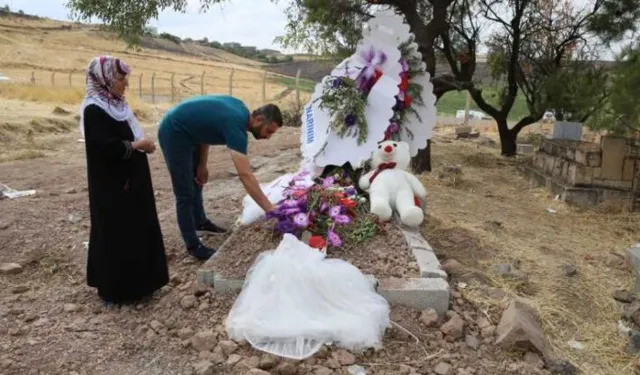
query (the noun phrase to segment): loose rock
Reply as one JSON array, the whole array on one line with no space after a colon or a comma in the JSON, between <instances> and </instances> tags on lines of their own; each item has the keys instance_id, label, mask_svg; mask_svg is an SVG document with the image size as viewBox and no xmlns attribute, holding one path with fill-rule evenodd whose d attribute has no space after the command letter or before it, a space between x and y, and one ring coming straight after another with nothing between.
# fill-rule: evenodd
<instances>
[{"instance_id":1,"label":"loose rock","mask_svg":"<svg viewBox=\"0 0 640 375\"><path fill-rule=\"evenodd\" d=\"M356 357L352 354L345 350L338 350L338 351L334 353L334 358L341 364L339 365L346 366L352 365L356 362Z\"/></svg>"},{"instance_id":2,"label":"loose rock","mask_svg":"<svg viewBox=\"0 0 640 375\"><path fill-rule=\"evenodd\" d=\"M430 308L421 312L420 320L425 326L430 328L435 327L438 325L439 319L438 315L436 311L436 310Z\"/></svg>"},{"instance_id":3,"label":"loose rock","mask_svg":"<svg viewBox=\"0 0 640 375\"><path fill-rule=\"evenodd\" d=\"M320 366L316 368L314 372L314 375L333 375L334 373L333 371L325 367Z\"/></svg>"},{"instance_id":4,"label":"loose rock","mask_svg":"<svg viewBox=\"0 0 640 375\"><path fill-rule=\"evenodd\" d=\"M255 369L250 369L247 373L247 375L270 375L270 373L266 371L259 369L253 368Z\"/></svg>"},{"instance_id":5,"label":"loose rock","mask_svg":"<svg viewBox=\"0 0 640 375\"><path fill-rule=\"evenodd\" d=\"M236 364L241 361L242 357L241 356L236 354L231 354L227 360L226 364L230 366L232 366Z\"/></svg>"},{"instance_id":6,"label":"loose rock","mask_svg":"<svg viewBox=\"0 0 640 375\"><path fill-rule=\"evenodd\" d=\"M213 375L215 367L214 367L213 363L212 363L208 361L200 361L194 365L194 373L197 375Z\"/></svg>"},{"instance_id":7,"label":"loose rock","mask_svg":"<svg viewBox=\"0 0 640 375\"><path fill-rule=\"evenodd\" d=\"M637 354L640 350L640 332L636 331L632 331L629 340L627 347L627 352L632 355Z\"/></svg>"},{"instance_id":8,"label":"loose rock","mask_svg":"<svg viewBox=\"0 0 640 375\"><path fill-rule=\"evenodd\" d=\"M563 359L549 359L546 363L546 367L552 374L557 375L576 375L578 371L574 365L568 361Z\"/></svg>"},{"instance_id":9,"label":"loose rock","mask_svg":"<svg viewBox=\"0 0 640 375\"><path fill-rule=\"evenodd\" d=\"M442 361L435 366L434 371L436 374L441 375L452 375L453 370L451 365Z\"/></svg>"},{"instance_id":10,"label":"loose rock","mask_svg":"<svg viewBox=\"0 0 640 375\"><path fill-rule=\"evenodd\" d=\"M546 339L537 321L536 315L532 308L523 301L519 299L514 299L509 305L503 314L500 322L496 330L497 336L496 343L504 349L520 349L529 350L544 354L547 348Z\"/></svg>"},{"instance_id":11,"label":"loose rock","mask_svg":"<svg viewBox=\"0 0 640 375\"><path fill-rule=\"evenodd\" d=\"M194 332L191 328L185 327L187 328L182 328L178 330L177 335L180 339L187 339L193 336Z\"/></svg>"},{"instance_id":12,"label":"loose rock","mask_svg":"<svg viewBox=\"0 0 640 375\"><path fill-rule=\"evenodd\" d=\"M544 362L540 356L536 353L532 352L527 352L524 357L524 361L530 365L536 368L540 368L540 369L544 367Z\"/></svg>"},{"instance_id":13,"label":"loose rock","mask_svg":"<svg viewBox=\"0 0 640 375\"><path fill-rule=\"evenodd\" d=\"M180 302L181 306L185 309L189 309L194 307L195 306L197 302L197 298L193 295L187 295L182 298Z\"/></svg>"},{"instance_id":14,"label":"loose rock","mask_svg":"<svg viewBox=\"0 0 640 375\"><path fill-rule=\"evenodd\" d=\"M441 331L446 335L448 341L453 341L458 339L463 336L464 326L464 321L458 314L454 312L449 320L441 327Z\"/></svg>"},{"instance_id":15,"label":"loose rock","mask_svg":"<svg viewBox=\"0 0 640 375\"><path fill-rule=\"evenodd\" d=\"M0 274L3 275L13 275L21 273L23 269L21 265L16 263L3 263L1 264L0 265Z\"/></svg>"},{"instance_id":16,"label":"loose rock","mask_svg":"<svg viewBox=\"0 0 640 375\"><path fill-rule=\"evenodd\" d=\"M219 345L224 355L228 356L235 352L238 348L238 344L232 341L229 340L219 341Z\"/></svg>"},{"instance_id":17,"label":"loose rock","mask_svg":"<svg viewBox=\"0 0 640 375\"><path fill-rule=\"evenodd\" d=\"M613 252L608 254L605 262L606 266L613 268L619 269L623 269L626 268L626 260L624 256L620 254L614 253Z\"/></svg>"},{"instance_id":18,"label":"loose rock","mask_svg":"<svg viewBox=\"0 0 640 375\"><path fill-rule=\"evenodd\" d=\"M630 303L634 301L635 299L635 295L629 291L627 290L618 290L613 293L613 298L617 301L625 303Z\"/></svg>"},{"instance_id":19,"label":"loose rock","mask_svg":"<svg viewBox=\"0 0 640 375\"><path fill-rule=\"evenodd\" d=\"M275 368L274 372L279 375L297 375L297 366L290 362L282 362Z\"/></svg>"},{"instance_id":20,"label":"loose rock","mask_svg":"<svg viewBox=\"0 0 640 375\"><path fill-rule=\"evenodd\" d=\"M270 370L276 367L278 364L280 360L277 356L271 354L265 353L261 358L258 367L261 369L266 370Z\"/></svg>"},{"instance_id":21,"label":"loose rock","mask_svg":"<svg viewBox=\"0 0 640 375\"><path fill-rule=\"evenodd\" d=\"M572 264L568 263L565 263L561 265L561 270L564 276L568 277L572 277L576 275L577 275L577 271L576 267Z\"/></svg>"},{"instance_id":22,"label":"loose rock","mask_svg":"<svg viewBox=\"0 0 640 375\"><path fill-rule=\"evenodd\" d=\"M78 305L71 303L66 303L68 304L64 304L63 308L65 312L70 313L77 312L81 309L80 308Z\"/></svg>"},{"instance_id":23,"label":"loose rock","mask_svg":"<svg viewBox=\"0 0 640 375\"><path fill-rule=\"evenodd\" d=\"M472 349L477 350L479 346L479 344L478 340L475 336L467 334L465 338L465 342L468 347Z\"/></svg>"},{"instance_id":24,"label":"loose rock","mask_svg":"<svg viewBox=\"0 0 640 375\"><path fill-rule=\"evenodd\" d=\"M211 351L215 348L217 341L216 336L214 332L209 330L210 331L205 331L199 332L191 338L191 344L198 352L205 351Z\"/></svg>"}]
</instances>

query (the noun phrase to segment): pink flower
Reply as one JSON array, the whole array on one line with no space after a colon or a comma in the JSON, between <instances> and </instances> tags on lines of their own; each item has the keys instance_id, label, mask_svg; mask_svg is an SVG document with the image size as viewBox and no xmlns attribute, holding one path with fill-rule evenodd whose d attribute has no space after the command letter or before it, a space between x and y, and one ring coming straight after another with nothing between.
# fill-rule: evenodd
<instances>
[{"instance_id":1,"label":"pink flower","mask_svg":"<svg viewBox=\"0 0 640 375\"><path fill-rule=\"evenodd\" d=\"M293 220L295 225L300 228L306 228L309 224L309 219L308 214L304 213L299 213L294 216Z\"/></svg>"},{"instance_id":2,"label":"pink flower","mask_svg":"<svg viewBox=\"0 0 640 375\"><path fill-rule=\"evenodd\" d=\"M346 215L335 215L337 216L333 217L334 222L338 224L342 224L345 225L350 223L351 221L350 217Z\"/></svg>"},{"instance_id":3,"label":"pink flower","mask_svg":"<svg viewBox=\"0 0 640 375\"><path fill-rule=\"evenodd\" d=\"M334 218L342 213L342 206L336 205L338 206L333 206L329 211L329 216L332 218Z\"/></svg>"},{"instance_id":4,"label":"pink flower","mask_svg":"<svg viewBox=\"0 0 640 375\"><path fill-rule=\"evenodd\" d=\"M324 189L331 187L335 182L335 178L330 176L326 178L325 178L323 182L323 188L326 188Z\"/></svg>"},{"instance_id":5,"label":"pink flower","mask_svg":"<svg viewBox=\"0 0 640 375\"><path fill-rule=\"evenodd\" d=\"M331 245L335 247L339 247L342 246L343 242L342 241L338 234L336 234L333 230L329 230L328 233L328 240Z\"/></svg>"},{"instance_id":6,"label":"pink flower","mask_svg":"<svg viewBox=\"0 0 640 375\"><path fill-rule=\"evenodd\" d=\"M328 204L326 202L322 202L320 206L320 213L324 213L328 208Z\"/></svg>"}]
</instances>

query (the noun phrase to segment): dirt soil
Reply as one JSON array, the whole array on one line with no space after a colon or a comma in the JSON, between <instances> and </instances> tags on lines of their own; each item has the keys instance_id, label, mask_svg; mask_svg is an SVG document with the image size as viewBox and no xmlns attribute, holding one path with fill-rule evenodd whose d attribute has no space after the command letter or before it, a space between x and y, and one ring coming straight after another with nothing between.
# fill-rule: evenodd
<instances>
[{"instance_id":1,"label":"dirt soil","mask_svg":"<svg viewBox=\"0 0 640 375\"><path fill-rule=\"evenodd\" d=\"M16 190L37 189L36 196L0 201L0 263L18 263L21 267L17 274L0 274L0 373L4 375L140 375L243 374L258 361L258 366L274 375L347 374L347 367L354 363L365 368L368 374L433 374L436 367L454 375L547 374L523 361L522 357L504 353L492 344L493 339L478 337L477 321L485 314L476 310L458 293L454 293L453 307L465 321L467 334L477 338L466 343L463 337L447 341L440 328L442 321L428 325L420 319L421 312L392 308L392 320L411 332L411 336L396 326L389 328L384 337L383 350L358 354L354 357L343 351L327 349L303 363L279 360L250 349L246 344L236 346L225 337L224 320L234 301L235 295L222 296L196 283L196 271L202 264L187 256L178 232L175 216L175 203L168 174L161 154L150 155L150 162L159 214L169 261L171 283L160 291L151 302L134 307L104 308L94 289L86 286L84 241L88 240L89 222L84 144L76 142L77 134L53 135L46 141L56 145L43 151L44 157L0 163L1 182ZM210 154L210 182L205 188L205 207L212 220L229 226L239 214L244 193L228 154L215 147ZM270 141L251 142L250 153L259 180L266 183L281 174L296 169L299 134L297 130L286 128ZM225 235L206 240L209 246L221 246ZM211 337L204 349L198 341L198 335ZM150 125L145 131L153 138L156 130Z\"/></svg>"},{"instance_id":2,"label":"dirt soil","mask_svg":"<svg viewBox=\"0 0 640 375\"><path fill-rule=\"evenodd\" d=\"M406 241L401 231L389 223L384 223L381 227L378 235L359 244L355 244L344 248L328 248L327 253L327 258L339 258L347 261L359 268L365 274L374 274L377 278L400 277L419 277L417 264L410 254ZM214 268L227 278L243 279L259 254L263 252L276 249L283 236L273 231L274 221L261 222L238 228L216 255Z\"/></svg>"}]
</instances>

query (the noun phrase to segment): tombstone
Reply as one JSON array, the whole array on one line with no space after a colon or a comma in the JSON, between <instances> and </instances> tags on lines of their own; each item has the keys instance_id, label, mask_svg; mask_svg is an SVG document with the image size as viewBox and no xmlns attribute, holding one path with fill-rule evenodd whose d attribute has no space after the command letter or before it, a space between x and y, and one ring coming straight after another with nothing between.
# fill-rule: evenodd
<instances>
[{"instance_id":1,"label":"tombstone","mask_svg":"<svg viewBox=\"0 0 640 375\"><path fill-rule=\"evenodd\" d=\"M582 129L583 125L579 122L574 122L558 121L554 123L552 139L561 140L567 140L580 141L582 138Z\"/></svg>"},{"instance_id":2,"label":"tombstone","mask_svg":"<svg viewBox=\"0 0 640 375\"><path fill-rule=\"evenodd\" d=\"M534 146L531 144L517 144L517 153L522 154L529 154L534 152Z\"/></svg>"}]
</instances>

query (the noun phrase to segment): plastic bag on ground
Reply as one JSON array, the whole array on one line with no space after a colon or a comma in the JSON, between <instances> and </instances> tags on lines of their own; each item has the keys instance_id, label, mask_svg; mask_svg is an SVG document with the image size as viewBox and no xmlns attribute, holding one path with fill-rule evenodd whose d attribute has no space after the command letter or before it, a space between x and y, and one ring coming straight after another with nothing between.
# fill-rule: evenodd
<instances>
[{"instance_id":1,"label":"plastic bag on ground","mask_svg":"<svg viewBox=\"0 0 640 375\"><path fill-rule=\"evenodd\" d=\"M258 258L247 275L242 291L236 300L226 320L227 333L235 341L247 341L255 348L282 357L300 360L310 357L320 349L323 344L331 343L349 350L358 351L370 348L380 349L384 330L390 326L389 303L375 291L369 280L356 267L345 261L337 259L325 259L325 255L302 242L292 235L286 234L276 250L264 252Z\"/></svg>"}]
</instances>

